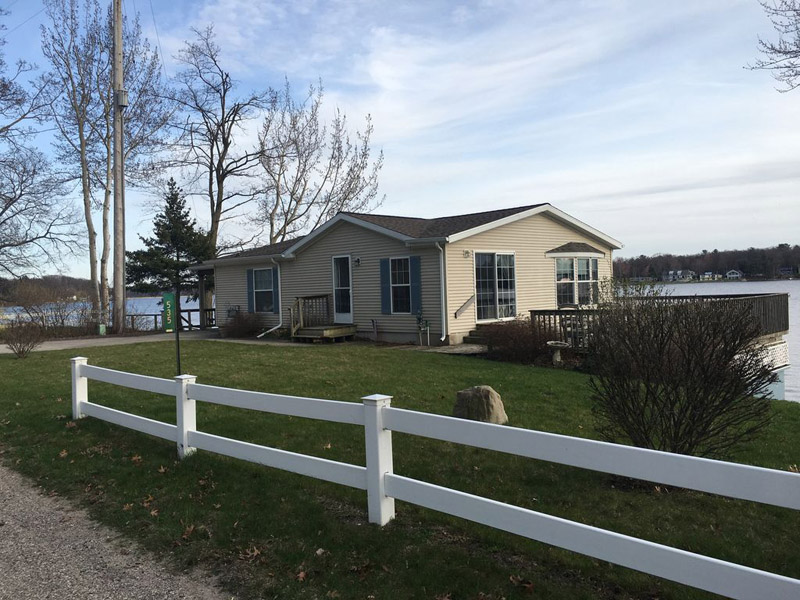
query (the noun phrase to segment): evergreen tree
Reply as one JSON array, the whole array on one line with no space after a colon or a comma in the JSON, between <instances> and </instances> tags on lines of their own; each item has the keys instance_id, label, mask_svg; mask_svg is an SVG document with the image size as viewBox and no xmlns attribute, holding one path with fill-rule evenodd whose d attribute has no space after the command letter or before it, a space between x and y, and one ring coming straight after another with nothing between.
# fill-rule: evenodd
<instances>
[{"instance_id":1,"label":"evergreen tree","mask_svg":"<svg viewBox=\"0 0 800 600\"><path fill-rule=\"evenodd\" d=\"M213 253L209 241L208 234L198 227L195 220L190 217L182 191L171 177L168 183L168 189L165 195L165 208L154 218L154 237L140 237L146 249L127 252L127 281L129 288L137 292L152 293L176 289L187 290L192 289L194 276L187 267L212 257Z\"/></svg>"}]
</instances>

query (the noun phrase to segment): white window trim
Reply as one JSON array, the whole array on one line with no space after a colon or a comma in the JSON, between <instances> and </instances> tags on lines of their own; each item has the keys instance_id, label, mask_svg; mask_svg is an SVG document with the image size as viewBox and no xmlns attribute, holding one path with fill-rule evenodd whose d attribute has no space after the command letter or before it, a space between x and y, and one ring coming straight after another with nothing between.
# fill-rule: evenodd
<instances>
[{"instance_id":1,"label":"white window trim","mask_svg":"<svg viewBox=\"0 0 800 600\"><path fill-rule=\"evenodd\" d=\"M573 267L574 279L572 280L573 288L573 299L578 300L579 298L578 283L596 283L599 287L600 280L600 258L593 256L583 256L588 253L571 253L560 255L564 253L547 254L546 255L553 258L568 258L573 259ZM597 274L598 278L596 280L592 279L581 281L578 278L578 269L576 260L581 258L597 258ZM558 301L558 285L569 282L559 282L558 277L557 261L553 259L553 279L555 283L555 301L556 309L560 309L563 306L567 307L578 306L594 306L598 303L596 301L589 304L581 304L577 303L560 305ZM592 270L590 261L590 278Z\"/></svg>"},{"instance_id":2,"label":"white window trim","mask_svg":"<svg viewBox=\"0 0 800 600\"><path fill-rule=\"evenodd\" d=\"M339 314L346 315L354 315L353 280L353 263L351 255L335 255L331 257L331 280L333 295L331 299L332 305L329 309L333 315ZM340 259L345 257L348 261L349 283L348 287L336 286L336 259ZM336 313L336 301L335 294L338 289L348 289L350 297L350 313Z\"/></svg>"},{"instance_id":3,"label":"white window trim","mask_svg":"<svg viewBox=\"0 0 800 600\"><path fill-rule=\"evenodd\" d=\"M274 313L275 302L274 291L274 281L275 273L272 267L264 267L266 268L253 269L253 307L254 313L270 314ZM259 311L256 299L256 292L268 292L272 294L272 310L265 310ZM270 271L272 275L270 275L272 286L269 288L256 288L256 273L259 271Z\"/></svg>"},{"instance_id":4,"label":"white window trim","mask_svg":"<svg viewBox=\"0 0 800 600\"><path fill-rule=\"evenodd\" d=\"M408 256L403 256L389 257L389 274L390 294L391 314L406 315L412 315L411 308L412 301L411 292L411 270L410 255ZM394 284L392 281L392 260L406 260L408 263L408 268L409 280L408 284ZM409 291L409 311L405 312L395 311L394 306L394 299L393 288L396 287L408 287Z\"/></svg>"},{"instance_id":5,"label":"white window trim","mask_svg":"<svg viewBox=\"0 0 800 600\"><path fill-rule=\"evenodd\" d=\"M512 321L516 319L516 314L510 317L505 317L486 319L478 319L477 310L478 312L477 291L476 266L476 258L477 254L484 254L503 255L509 255L514 256L514 281L515 303L515 313L518 313L518 291L516 251L480 250L476 249L471 251L473 260L472 272L473 282L473 291L475 295L474 309L475 323L488 323L495 322ZM499 306L498 301L499 297L499 293L497 281L497 262L495 259L495 276L494 280L495 286L495 308L499 310Z\"/></svg>"}]
</instances>

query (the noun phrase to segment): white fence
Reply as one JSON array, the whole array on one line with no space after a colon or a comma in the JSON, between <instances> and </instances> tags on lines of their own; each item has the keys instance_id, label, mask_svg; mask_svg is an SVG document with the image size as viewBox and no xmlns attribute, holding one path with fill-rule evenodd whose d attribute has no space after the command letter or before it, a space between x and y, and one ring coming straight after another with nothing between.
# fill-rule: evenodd
<instances>
[{"instance_id":1,"label":"white fence","mask_svg":"<svg viewBox=\"0 0 800 600\"><path fill-rule=\"evenodd\" d=\"M362 398L362 404L247 391L197 384L194 376L185 375L168 380L89 366L85 357L72 358L72 406L74 419L90 416L176 442L180 458L200 449L368 491L369 522L385 525L395 516L394 500L398 499L708 591L738 599L800 599L799 580L711 558L397 475L393 471L391 431L430 438L675 486L793 509L800 509L800 474L630 447L536 431L469 421L390 407L391 396L375 395ZM239 441L197 431L196 401L267 412L363 426L365 434L366 468ZM88 402L88 379L171 396L176 398L177 425L160 422Z\"/></svg>"}]
</instances>

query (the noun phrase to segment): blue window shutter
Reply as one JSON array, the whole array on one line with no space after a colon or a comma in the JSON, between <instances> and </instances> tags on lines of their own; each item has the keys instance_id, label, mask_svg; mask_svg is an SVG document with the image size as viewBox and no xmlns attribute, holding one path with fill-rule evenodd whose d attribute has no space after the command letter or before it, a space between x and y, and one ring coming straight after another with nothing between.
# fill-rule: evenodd
<instances>
[{"instance_id":1,"label":"blue window shutter","mask_svg":"<svg viewBox=\"0 0 800 600\"><path fill-rule=\"evenodd\" d=\"M411 313L416 315L421 312L422 308L421 281L421 258L418 256L410 256L410 282L411 304Z\"/></svg>"},{"instance_id":2,"label":"blue window shutter","mask_svg":"<svg viewBox=\"0 0 800 600\"><path fill-rule=\"evenodd\" d=\"M248 313L253 313L255 309L254 306L254 276L253 269L247 269L246 275L247 279L247 307Z\"/></svg>"},{"instance_id":3,"label":"blue window shutter","mask_svg":"<svg viewBox=\"0 0 800 600\"><path fill-rule=\"evenodd\" d=\"M381 297L381 310L382 314L391 314L391 296L390 273L390 263L389 259L380 259L380 275Z\"/></svg>"},{"instance_id":4,"label":"blue window shutter","mask_svg":"<svg viewBox=\"0 0 800 600\"><path fill-rule=\"evenodd\" d=\"M279 276L279 271L278 267L273 267L272 272L273 296L273 313L278 314L280 313L280 303L279 282L278 278Z\"/></svg>"}]
</instances>

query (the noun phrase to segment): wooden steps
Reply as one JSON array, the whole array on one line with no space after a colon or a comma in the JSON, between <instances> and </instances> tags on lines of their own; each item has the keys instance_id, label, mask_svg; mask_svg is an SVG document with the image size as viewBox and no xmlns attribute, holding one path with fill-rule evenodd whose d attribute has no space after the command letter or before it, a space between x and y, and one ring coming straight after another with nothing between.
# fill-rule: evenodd
<instances>
[{"instance_id":1,"label":"wooden steps","mask_svg":"<svg viewBox=\"0 0 800 600\"><path fill-rule=\"evenodd\" d=\"M351 324L330 324L321 326L305 327L297 330L292 337L293 339L308 340L312 341L317 340L333 340L349 338L353 337L357 331L357 325Z\"/></svg>"}]
</instances>

